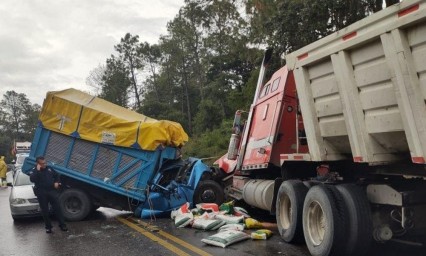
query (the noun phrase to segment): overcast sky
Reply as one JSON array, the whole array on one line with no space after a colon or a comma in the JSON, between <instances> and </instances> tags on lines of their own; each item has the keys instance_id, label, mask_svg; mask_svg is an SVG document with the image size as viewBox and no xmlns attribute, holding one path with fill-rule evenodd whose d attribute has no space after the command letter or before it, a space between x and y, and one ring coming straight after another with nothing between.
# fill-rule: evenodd
<instances>
[{"instance_id":1,"label":"overcast sky","mask_svg":"<svg viewBox=\"0 0 426 256\"><path fill-rule=\"evenodd\" d=\"M146 41L150 43L157 43L160 35L166 34L166 24L175 17L184 0L0 0L0 99L7 90L13 90L19 93L25 93L32 103L42 104L47 91L61 90L72 87L78 89L88 91L92 89L84 83L90 72L100 64L104 64L106 60L111 54L115 53L113 48L127 32L139 36L140 41Z\"/></svg>"}]
</instances>

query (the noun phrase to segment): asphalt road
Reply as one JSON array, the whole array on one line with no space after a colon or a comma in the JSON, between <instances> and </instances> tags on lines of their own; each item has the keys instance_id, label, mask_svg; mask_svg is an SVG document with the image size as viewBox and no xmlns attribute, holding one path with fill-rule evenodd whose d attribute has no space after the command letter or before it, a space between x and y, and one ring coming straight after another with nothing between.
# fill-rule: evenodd
<instances>
[{"instance_id":1,"label":"asphalt road","mask_svg":"<svg viewBox=\"0 0 426 256\"><path fill-rule=\"evenodd\" d=\"M122 212L107 208L101 208L86 221L67 223L69 232L62 232L57 226L57 221L53 221L53 234L45 234L43 219L39 217L16 221L11 218L8 199L11 189L0 190L0 226L1 236L0 255L44 255L48 256L52 255L124 255L128 256L137 255L221 255L226 254L238 256L251 255L271 255L304 256L309 255L306 248L286 244L276 235L265 241L256 241L248 240L230 246L225 249L204 244L201 239L216 233L216 231L206 232L188 228L176 228L172 219L166 218L151 220L142 220L134 218L126 212Z\"/></svg>"},{"instance_id":2,"label":"asphalt road","mask_svg":"<svg viewBox=\"0 0 426 256\"><path fill-rule=\"evenodd\" d=\"M57 222L53 222L55 226L53 234L45 234L43 219L39 217L14 222L10 215L9 204L8 200L10 189L0 190L0 255L49 255L124 255L128 256L137 255L200 255L204 256L215 255L231 255L235 256L254 255L269 255L306 256L310 255L305 246L297 246L284 243L280 238L277 230L273 230L275 234L268 240L257 241L249 240L237 243L225 248L210 246L203 243L201 239L216 233L215 231L208 232L187 228L176 228L172 220L167 218L152 220L142 220L131 217L128 213L106 208L101 208L86 221L68 223L69 232L62 232L57 226ZM415 248L394 243L383 245L375 245L368 255L378 255L397 256L401 255L415 256L426 255L426 250L422 248ZM264 216L264 221L270 221L274 219L269 216ZM256 216L259 220L263 216Z\"/></svg>"}]
</instances>

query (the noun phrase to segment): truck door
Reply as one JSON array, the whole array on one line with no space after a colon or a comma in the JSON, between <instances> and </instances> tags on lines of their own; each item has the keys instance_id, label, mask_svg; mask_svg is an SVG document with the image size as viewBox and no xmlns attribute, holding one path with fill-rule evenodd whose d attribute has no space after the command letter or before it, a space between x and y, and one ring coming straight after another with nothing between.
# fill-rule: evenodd
<instances>
[{"instance_id":1,"label":"truck door","mask_svg":"<svg viewBox=\"0 0 426 256\"><path fill-rule=\"evenodd\" d=\"M284 84L285 80L282 76L287 72L287 68L282 68L274 74L270 80L263 85L257 97L256 103L253 109L251 126L250 127L247 143L246 151L244 155L242 169L251 169L266 168L270 161L273 144L276 138L277 128L280 122L280 118L283 105L283 98Z\"/></svg>"}]
</instances>

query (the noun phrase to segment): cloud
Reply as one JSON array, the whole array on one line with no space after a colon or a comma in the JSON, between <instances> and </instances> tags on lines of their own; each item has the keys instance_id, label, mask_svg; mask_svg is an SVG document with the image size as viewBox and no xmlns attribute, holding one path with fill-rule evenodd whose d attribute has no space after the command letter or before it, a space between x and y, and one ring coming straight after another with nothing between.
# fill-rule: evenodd
<instances>
[{"instance_id":1,"label":"cloud","mask_svg":"<svg viewBox=\"0 0 426 256\"><path fill-rule=\"evenodd\" d=\"M114 47L127 32L135 35L139 35L140 41L146 41L152 44L157 43L160 35L166 33L166 24L174 18L183 4L183 0L116 0L112 1L100 0L79 0L75 1L67 0L35 0L27 1L1 0L0 5L0 23L3 27L0 31L0 46L2 53L0 60L0 97L8 90L14 90L19 93L25 93L32 103L42 104L43 99L47 91L60 90L72 87L87 91L91 89L84 83L90 72L114 53Z\"/></svg>"}]
</instances>

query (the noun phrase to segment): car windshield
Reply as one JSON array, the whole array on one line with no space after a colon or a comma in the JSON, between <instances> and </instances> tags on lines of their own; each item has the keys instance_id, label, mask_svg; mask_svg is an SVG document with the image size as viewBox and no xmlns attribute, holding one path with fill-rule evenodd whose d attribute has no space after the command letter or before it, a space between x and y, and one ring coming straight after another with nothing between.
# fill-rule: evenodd
<instances>
[{"instance_id":1,"label":"car windshield","mask_svg":"<svg viewBox=\"0 0 426 256\"><path fill-rule=\"evenodd\" d=\"M17 174L15 181L14 186L31 185L33 184L30 180L29 176L25 174L21 171L20 170Z\"/></svg>"}]
</instances>

